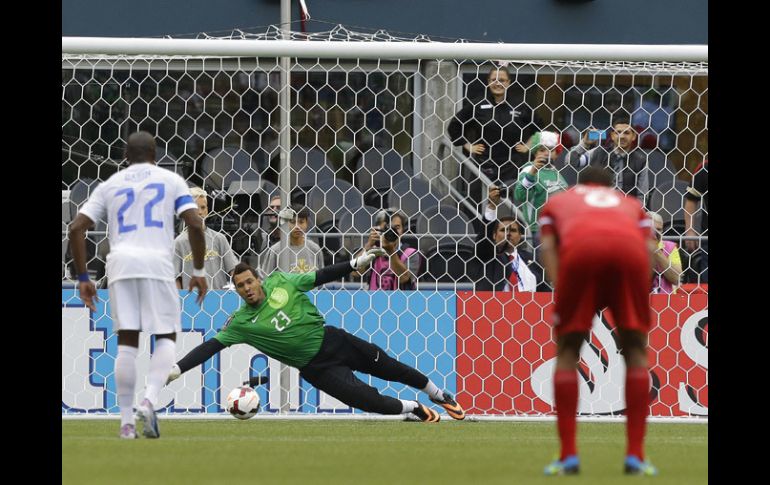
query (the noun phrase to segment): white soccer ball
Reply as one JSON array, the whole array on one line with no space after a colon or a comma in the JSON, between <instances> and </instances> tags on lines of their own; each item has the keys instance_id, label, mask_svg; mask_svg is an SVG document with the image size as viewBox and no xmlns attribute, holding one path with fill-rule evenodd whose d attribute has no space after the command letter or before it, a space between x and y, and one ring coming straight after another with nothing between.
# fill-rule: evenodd
<instances>
[{"instance_id":1,"label":"white soccer ball","mask_svg":"<svg viewBox=\"0 0 770 485\"><path fill-rule=\"evenodd\" d=\"M228 395L226 399L226 410L235 417L242 420L248 419L254 416L259 411L260 403L260 399L259 395L253 388L244 386L233 389Z\"/></svg>"}]
</instances>

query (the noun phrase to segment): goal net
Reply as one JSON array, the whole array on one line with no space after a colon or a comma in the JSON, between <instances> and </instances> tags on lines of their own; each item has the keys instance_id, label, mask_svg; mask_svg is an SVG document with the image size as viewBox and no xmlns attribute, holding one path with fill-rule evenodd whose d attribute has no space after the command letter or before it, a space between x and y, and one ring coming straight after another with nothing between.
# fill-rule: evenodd
<instances>
[{"instance_id":1,"label":"goal net","mask_svg":"<svg viewBox=\"0 0 770 485\"><path fill-rule=\"evenodd\" d=\"M593 46L482 44L463 41L439 42L424 36L405 38L382 32L357 32L338 26L327 32L308 34L271 28L264 32L234 31L225 36L201 35L194 39L107 39L63 38L62 61L62 416L109 416L118 413L113 367L118 345L112 327L104 265L108 247L105 223L100 221L88 235L88 270L101 289L98 310L90 314L77 297L65 229L94 188L124 166L123 151L128 134L143 129L157 136L157 162L208 193L207 227L224 234L236 258L270 271L270 254L288 249L291 227L277 223L276 206L307 210L310 216L303 244L316 257L274 258L279 270L299 272L350 259L369 241L371 229L383 216L394 225L396 211L406 215L398 244L409 272L407 281L354 275L309 293L327 322L375 343L451 392L472 416L537 417L553 415L552 375L555 352L549 321L553 299L539 260L537 226L532 220L542 202L516 196L518 174L533 157L540 132L556 133L557 146L549 166L555 182L573 186L581 169L593 161L587 150L611 152L619 142L618 120L628 120L631 156L614 166L618 187L641 201L662 220L662 241L676 242L680 283L656 289L650 301L656 323L651 333L652 417L691 417L708 415L708 373L707 192L697 191L702 201L685 197L708 155L708 68L705 46ZM266 415L361 414L300 380L299 374L251 348L236 345L162 390L160 408L169 415L217 417L229 390L258 375L270 380L257 387ZM624 366L610 315L600 314L581 355L580 414L611 417L623 413ZM178 358L216 333L241 302L232 289L215 288L200 309L183 290L183 330L177 345ZM494 233L488 227L509 216L520 221L519 253L529 270L517 282L495 281L483 269L495 256ZM418 399L418 390L360 375L383 393L403 399ZM150 340L141 342L138 376L148 373ZM490 208L488 187L493 184L504 191ZM501 105L491 86L504 85Z\"/></svg>"}]
</instances>

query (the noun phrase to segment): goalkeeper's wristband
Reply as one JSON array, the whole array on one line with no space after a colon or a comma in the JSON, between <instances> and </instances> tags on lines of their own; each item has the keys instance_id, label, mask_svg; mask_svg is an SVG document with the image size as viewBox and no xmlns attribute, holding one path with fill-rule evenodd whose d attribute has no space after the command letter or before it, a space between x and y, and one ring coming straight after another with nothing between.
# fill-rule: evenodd
<instances>
[{"instance_id":1,"label":"goalkeeper's wristband","mask_svg":"<svg viewBox=\"0 0 770 485\"><path fill-rule=\"evenodd\" d=\"M83 272L85 273L80 273L78 276L78 281L81 282L89 282L90 280L90 278L88 272Z\"/></svg>"},{"instance_id":2,"label":"goalkeeper's wristband","mask_svg":"<svg viewBox=\"0 0 770 485\"><path fill-rule=\"evenodd\" d=\"M203 268L199 269L195 268L193 268L192 275L194 277L205 277L206 275L205 269Z\"/></svg>"}]
</instances>

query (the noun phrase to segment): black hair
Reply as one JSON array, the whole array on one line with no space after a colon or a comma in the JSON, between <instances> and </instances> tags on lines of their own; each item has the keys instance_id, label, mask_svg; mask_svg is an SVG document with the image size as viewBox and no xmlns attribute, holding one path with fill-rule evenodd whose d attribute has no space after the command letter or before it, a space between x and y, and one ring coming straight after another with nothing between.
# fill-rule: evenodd
<instances>
[{"instance_id":1,"label":"black hair","mask_svg":"<svg viewBox=\"0 0 770 485\"><path fill-rule=\"evenodd\" d=\"M233 276L248 271L250 271L255 278L260 278L260 277L256 270L249 264L244 262L239 262L233 270Z\"/></svg>"},{"instance_id":2,"label":"black hair","mask_svg":"<svg viewBox=\"0 0 770 485\"><path fill-rule=\"evenodd\" d=\"M596 166L588 166L581 171L578 175L578 184L582 184L593 183L609 187L613 186L615 182L615 176L607 168Z\"/></svg>"},{"instance_id":3,"label":"black hair","mask_svg":"<svg viewBox=\"0 0 770 485\"><path fill-rule=\"evenodd\" d=\"M156 143L154 137L149 133L145 131L140 131L129 135L125 151L125 156L130 164L146 162L154 162L156 155Z\"/></svg>"}]
</instances>

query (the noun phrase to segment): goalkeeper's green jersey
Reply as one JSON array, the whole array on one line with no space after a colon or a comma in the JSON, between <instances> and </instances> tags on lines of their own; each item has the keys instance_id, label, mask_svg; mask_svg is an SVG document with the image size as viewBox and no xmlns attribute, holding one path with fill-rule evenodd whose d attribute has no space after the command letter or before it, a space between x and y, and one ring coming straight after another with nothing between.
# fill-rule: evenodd
<instances>
[{"instance_id":1,"label":"goalkeeper's green jersey","mask_svg":"<svg viewBox=\"0 0 770 485\"><path fill-rule=\"evenodd\" d=\"M245 303L231 315L225 325L214 338L226 346L243 343L253 346L268 356L288 365L298 368L305 366L319 351L324 335L324 319L305 293L314 287L316 272L296 274L274 272L262 282L266 298L259 306L253 307Z\"/></svg>"}]
</instances>

